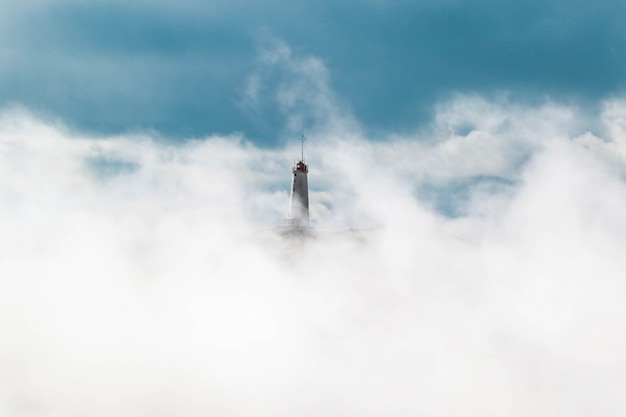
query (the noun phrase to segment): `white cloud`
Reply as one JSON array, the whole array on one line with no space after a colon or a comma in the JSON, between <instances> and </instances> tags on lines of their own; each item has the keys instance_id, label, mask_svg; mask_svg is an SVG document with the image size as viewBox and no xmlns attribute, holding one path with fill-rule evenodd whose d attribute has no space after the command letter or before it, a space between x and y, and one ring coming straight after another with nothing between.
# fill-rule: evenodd
<instances>
[{"instance_id":1,"label":"white cloud","mask_svg":"<svg viewBox=\"0 0 626 417\"><path fill-rule=\"evenodd\" d=\"M293 53L288 44L264 31L259 37L262 41L255 68L248 76L247 81L242 90L242 100L240 105L253 115L263 117L263 111L269 109L277 109L284 119L284 131L290 137L304 133L309 134L320 134L347 135L359 133L360 128L347 106L341 103L331 87L329 72L324 62L320 58L308 55L302 56Z\"/></svg>"},{"instance_id":2,"label":"white cloud","mask_svg":"<svg viewBox=\"0 0 626 417\"><path fill-rule=\"evenodd\" d=\"M626 241L624 161L613 152L625 135L617 126L607 138L570 134L578 110L550 104L534 108L461 96L441 108L430 133L378 143L344 133L310 136L308 157L315 222L320 229L380 226L362 233L329 234L305 243L281 240L269 230L286 213L292 148L263 151L239 137L213 137L173 146L145 137L88 138L19 112L5 111L0 121L0 381L0 410L7 416L110 415L460 415L622 415L626 365L623 355L626 310L620 298L625 289L623 248ZM416 188L429 182L437 187L466 178L476 179L460 217L447 218L416 196ZM479 186L487 175L511 181L503 193ZM620 101L607 105L603 121L619 126Z\"/></svg>"}]
</instances>

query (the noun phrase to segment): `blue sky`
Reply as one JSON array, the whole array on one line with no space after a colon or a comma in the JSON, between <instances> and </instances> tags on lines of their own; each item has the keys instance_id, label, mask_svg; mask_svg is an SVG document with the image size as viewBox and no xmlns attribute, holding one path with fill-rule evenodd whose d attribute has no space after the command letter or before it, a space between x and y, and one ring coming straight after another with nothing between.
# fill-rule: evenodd
<instances>
[{"instance_id":1,"label":"blue sky","mask_svg":"<svg viewBox=\"0 0 626 417\"><path fill-rule=\"evenodd\" d=\"M623 25L626 3L619 1L492 1L488 0L448 1L336 1L292 2L276 0L262 2L185 0L181 2L51 0L30 2L3 2L0 24L0 106L21 105L39 113L59 118L75 129L103 135L150 129L172 140L238 132L257 145L276 145L323 122L305 97L285 111L279 99L283 86L303 72L286 68L293 62L315 62L323 73L323 83L315 82L298 89L300 95L331 95L336 110L352 115L368 137L376 138L416 131L432 118L434 106L459 92L489 96L505 94L512 100L532 104L549 100L583 106L593 113L600 102L622 92L626 76L626 30ZM291 51L280 60L262 60L263 54L277 45L285 46ZM255 81L256 95L250 104L251 79ZM300 122L289 123L296 112Z\"/></svg>"}]
</instances>

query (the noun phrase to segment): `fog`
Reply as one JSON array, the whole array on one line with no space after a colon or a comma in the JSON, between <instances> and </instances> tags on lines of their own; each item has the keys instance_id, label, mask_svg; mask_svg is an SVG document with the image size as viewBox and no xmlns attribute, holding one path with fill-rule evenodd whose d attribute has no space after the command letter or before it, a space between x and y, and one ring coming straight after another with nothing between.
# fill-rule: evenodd
<instances>
[{"instance_id":1,"label":"fog","mask_svg":"<svg viewBox=\"0 0 626 417\"><path fill-rule=\"evenodd\" d=\"M586 116L578 109L549 102L533 107L472 96L460 96L439 105L430 126L412 135L373 140L336 120L308 134L306 145L312 219L318 233L314 239L283 239L274 230L287 212L291 164L300 151L298 141L275 149L258 148L242 136L197 138L179 144L146 134L90 138L60 123L16 107L3 110L0 122L0 414L10 416L487 416L624 415L626 411L625 289L626 199L626 101L608 100L598 118Z\"/></svg>"}]
</instances>

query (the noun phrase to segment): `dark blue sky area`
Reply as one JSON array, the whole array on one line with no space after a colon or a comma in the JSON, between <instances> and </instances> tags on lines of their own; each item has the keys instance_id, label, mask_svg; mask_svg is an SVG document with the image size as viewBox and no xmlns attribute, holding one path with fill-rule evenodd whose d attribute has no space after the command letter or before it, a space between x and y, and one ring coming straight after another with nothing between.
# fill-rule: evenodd
<instances>
[{"instance_id":1,"label":"dark blue sky area","mask_svg":"<svg viewBox=\"0 0 626 417\"><path fill-rule=\"evenodd\" d=\"M505 91L518 100L562 100L591 106L608 96L622 92L626 79L626 1L527 1L485 0L453 1L354 1L350 0L294 2L272 0L261 2L187 0L179 3L154 1L110 1L92 2L55 0L4 4L0 24L0 104L18 104L61 118L73 128L107 134L150 128L174 139L240 131L258 144L275 144L290 134L285 115L275 101L276 89L289 74L276 67L274 76L263 77L263 92L253 113L244 102L248 78L259 71L259 54L268 36L284 41L292 50L293 60L314 55L328 68L330 86L341 104L351 111L372 136L412 131L429 119L433 104L456 92L470 92L488 95ZM315 115L305 116L303 130L316 124Z\"/></svg>"}]
</instances>

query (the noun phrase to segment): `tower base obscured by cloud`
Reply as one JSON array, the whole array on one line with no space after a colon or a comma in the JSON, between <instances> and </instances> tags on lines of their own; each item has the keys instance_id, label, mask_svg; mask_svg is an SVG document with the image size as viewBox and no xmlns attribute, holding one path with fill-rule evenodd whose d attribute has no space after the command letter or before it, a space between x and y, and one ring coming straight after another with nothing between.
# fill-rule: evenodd
<instances>
[{"instance_id":1,"label":"tower base obscured by cloud","mask_svg":"<svg viewBox=\"0 0 626 417\"><path fill-rule=\"evenodd\" d=\"M0 118L0 371L0 414L8 416L266 415L281 416L497 415L516 416L624 416L623 392L626 385L624 277L626 237L626 105L621 101L608 102L592 134L579 124L578 110L549 103L536 108L461 96L440 107L428 132L376 142L356 135L319 137L307 158L316 164L310 184L310 212L318 230L372 229L317 235L296 245L267 230L281 222L289 197L284 164L295 153L292 148L258 149L239 136L217 136L173 145L144 136L92 138L40 121L21 111L5 111Z\"/></svg>"}]
</instances>

